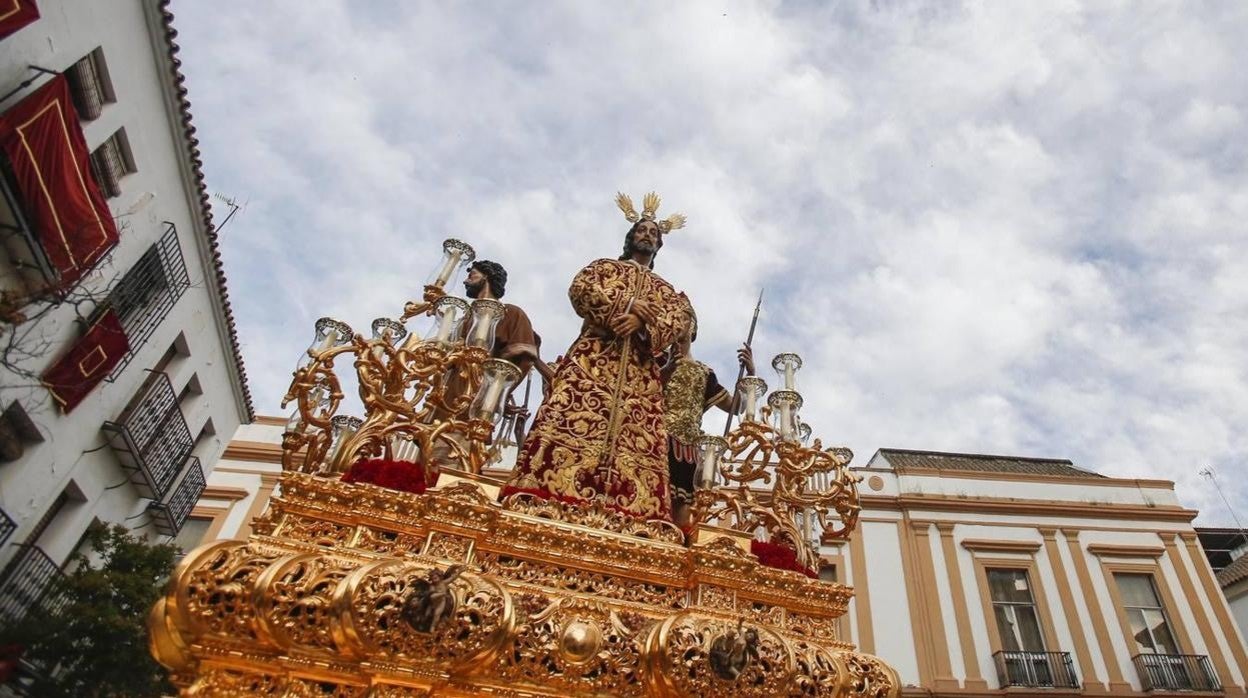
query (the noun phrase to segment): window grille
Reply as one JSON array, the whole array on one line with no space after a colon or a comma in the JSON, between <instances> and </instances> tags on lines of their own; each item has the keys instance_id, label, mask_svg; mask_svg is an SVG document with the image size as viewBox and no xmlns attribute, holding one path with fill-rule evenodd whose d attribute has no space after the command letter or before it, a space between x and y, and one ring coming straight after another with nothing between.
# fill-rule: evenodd
<instances>
[{"instance_id":1,"label":"window grille","mask_svg":"<svg viewBox=\"0 0 1248 698\"><path fill-rule=\"evenodd\" d=\"M22 620L34 607L41 607L51 613L57 613L66 605L67 599L63 593L52 587L64 576L59 566L48 557L44 551L35 545L21 544L18 552L0 574L0 627Z\"/></svg>"},{"instance_id":2,"label":"window grille","mask_svg":"<svg viewBox=\"0 0 1248 698\"><path fill-rule=\"evenodd\" d=\"M125 275L109 295L106 306L116 310L131 348L109 375L108 381L115 380L168 315L177 301L190 285L186 264L179 245L175 226L168 222L166 230L158 242L153 245Z\"/></svg>"},{"instance_id":3,"label":"window grille","mask_svg":"<svg viewBox=\"0 0 1248 698\"><path fill-rule=\"evenodd\" d=\"M131 474L131 479L140 495L155 500L161 500L167 494L187 460L193 446L191 434L180 409L169 378L165 373L152 372L116 421L104 423L102 428L122 467Z\"/></svg>"},{"instance_id":4,"label":"window grille","mask_svg":"<svg viewBox=\"0 0 1248 698\"><path fill-rule=\"evenodd\" d=\"M0 241L7 253L8 259L23 290L33 295L47 288L57 277L38 238L37 234L26 217L10 163L4 155L0 153Z\"/></svg>"},{"instance_id":5,"label":"window grille","mask_svg":"<svg viewBox=\"0 0 1248 698\"><path fill-rule=\"evenodd\" d=\"M122 177L137 171L124 129L119 129L90 154L90 166L92 173L106 198L112 198L121 194L120 181Z\"/></svg>"},{"instance_id":6,"label":"window grille","mask_svg":"<svg viewBox=\"0 0 1248 698\"><path fill-rule=\"evenodd\" d=\"M148 505L148 512L157 531L165 535L176 536L190 514L205 488L206 482L199 459L190 455L186 460L185 475L167 502L153 501Z\"/></svg>"},{"instance_id":7,"label":"window grille","mask_svg":"<svg viewBox=\"0 0 1248 698\"><path fill-rule=\"evenodd\" d=\"M16 522L2 510L0 510L0 546L6 541L16 528Z\"/></svg>"},{"instance_id":8,"label":"window grille","mask_svg":"<svg viewBox=\"0 0 1248 698\"><path fill-rule=\"evenodd\" d=\"M64 73L68 83L72 100L80 118L86 122L98 118L104 105L116 101L106 65L102 48L98 48L71 66Z\"/></svg>"}]
</instances>

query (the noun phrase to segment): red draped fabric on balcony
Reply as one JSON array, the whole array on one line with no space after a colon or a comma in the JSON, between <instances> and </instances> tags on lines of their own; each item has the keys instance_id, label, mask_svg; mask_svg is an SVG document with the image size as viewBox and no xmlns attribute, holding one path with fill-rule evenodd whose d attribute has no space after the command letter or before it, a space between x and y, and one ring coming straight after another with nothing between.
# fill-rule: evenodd
<instances>
[{"instance_id":1,"label":"red draped fabric on balcony","mask_svg":"<svg viewBox=\"0 0 1248 698\"><path fill-rule=\"evenodd\" d=\"M10 162L27 215L51 266L59 273L58 288L71 286L117 243L118 232L103 196L90 171L88 150L73 106L65 77L58 75L0 117L0 147Z\"/></svg>"},{"instance_id":2,"label":"red draped fabric on balcony","mask_svg":"<svg viewBox=\"0 0 1248 698\"><path fill-rule=\"evenodd\" d=\"M0 0L0 39L6 37L38 19L40 15L34 0Z\"/></svg>"},{"instance_id":3,"label":"red draped fabric on balcony","mask_svg":"<svg viewBox=\"0 0 1248 698\"><path fill-rule=\"evenodd\" d=\"M110 309L103 313L93 326L56 362L43 374L43 382L65 413L72 411L117 364L129 349L129 343L116 312Z\"/></svg>"}]
</instances>

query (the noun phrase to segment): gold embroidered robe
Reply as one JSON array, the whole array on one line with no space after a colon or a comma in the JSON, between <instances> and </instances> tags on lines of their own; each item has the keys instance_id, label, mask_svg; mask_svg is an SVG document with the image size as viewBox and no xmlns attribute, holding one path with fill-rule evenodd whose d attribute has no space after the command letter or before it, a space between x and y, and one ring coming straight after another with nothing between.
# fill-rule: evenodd
<instances>
[{"instance_id":1,"label":"gold embroidered robe","mask_svg":"<svg viewBox=\"0 0 1248 698\"><path fill-rule=\"evenodd\" d=\"M556 368L550 396L539 409L530 432L518 456L515 475L503 494L525 491L566 500L603 499L608 506L641 518L669 518L670 511L666 429L664 425L663 390L656 358L678 337L688 319L677 291L661 277L631 261L597 259L579 272L568 291L574 309L584 321L580 334ZM657 322L626 338L618 338L608 329L611 319L626 313L634 300L645 300L655 311Z\"/></svg>"}]
</instances>

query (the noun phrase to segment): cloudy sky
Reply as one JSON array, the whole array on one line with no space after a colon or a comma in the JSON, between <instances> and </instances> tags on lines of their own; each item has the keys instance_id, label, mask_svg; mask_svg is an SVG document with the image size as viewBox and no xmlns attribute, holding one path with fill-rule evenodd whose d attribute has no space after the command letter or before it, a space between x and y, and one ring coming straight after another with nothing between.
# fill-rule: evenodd
<instances>
[{"instance_id":1,"label":"cloudy sky","mask_svg":"<svg viewBox=\"0 0 1248 698\"><path fill-rule=\"evenodd\" d=\"M791 349L806 358L801 384L816 434L851 447L862 465L879 446L1065 458L1111 476L1173 478L1184 504L1204 510L1200 524L1230 524L1230 515L1199 469L1212 465L1226 495L1241 512L1248 503L1248 105L1248 4L1231 2L784 3L277 2L224 4L181 1L173 6L211 189L249 203L223 230L225 258L257 411L273 415L315 318L330 314L361 328L418 294L446 237L462 238L510 270L507 299L526 308L552 356L563 351L579 326L564 295L570 278L587 260L617 255L627 225L611 201L615 192L660 191L666 212L685 212L691 224L666 240L656 270L692 297L703 322L695 354L728 375L759 287L768 289L755 351L763 358Z\"/></svg>"}]
</instances>

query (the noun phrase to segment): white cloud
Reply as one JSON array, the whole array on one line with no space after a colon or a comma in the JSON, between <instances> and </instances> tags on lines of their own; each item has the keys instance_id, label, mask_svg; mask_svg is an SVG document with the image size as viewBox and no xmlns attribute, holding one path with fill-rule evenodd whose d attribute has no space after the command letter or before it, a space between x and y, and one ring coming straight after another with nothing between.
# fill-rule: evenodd
<instances>
[{"instance_id":1,"label":"white cloud","mask_svg":"<svg viewBox=\"0 0 1248 698\"><path fill-rule=\"evenodd\" d=\"M1196 470L1213 464L1231 501L1245 507L1248 406L1248 193L1248 84L1241 79L1248 14L1233 3L1015 3L848 6L819 3L653 4L363 4L322 2L177 6L180 39L212 187L252 203L224 232L228 268L258 408L272 413L316 316L332 313L361 327L418 293L443 237L462 236L511 271L508 298L528 308L552 355L563 351L579 324L566 303L566 283L586 260L617 255L625 225L610 201L615 191L661 191L666 209L687 212L691 225L666 241L657 269L691 295L701 312L700 354L727 374L759 286L768 288L758 354L796 349L806 357L807 417L828 440L847 442L864 459L878 447L895 446L1063 457L1110 475L1174 478L1184 503L1205 510L1202 523L1226 522L1223 506Z\"/></svg>"}]
</instances>

